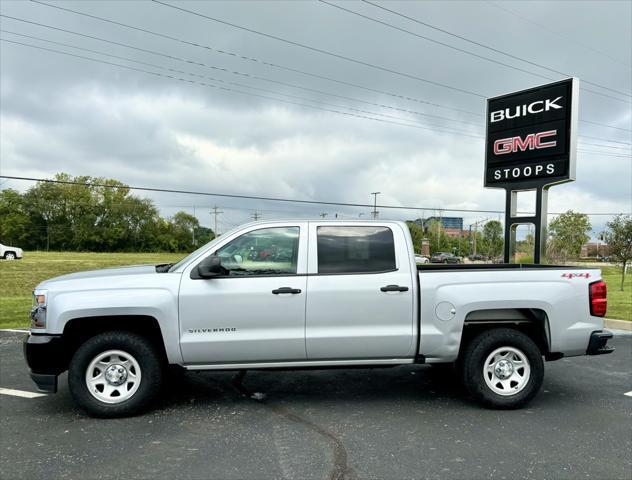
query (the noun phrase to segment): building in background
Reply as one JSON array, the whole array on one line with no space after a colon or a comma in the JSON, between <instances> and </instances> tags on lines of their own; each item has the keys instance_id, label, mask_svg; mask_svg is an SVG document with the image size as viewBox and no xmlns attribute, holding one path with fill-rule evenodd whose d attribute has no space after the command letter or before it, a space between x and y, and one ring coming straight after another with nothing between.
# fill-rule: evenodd
<instances>
[{"instance_id":1,"label":"building in background","mask_svg":"<svg viewBox=\"0 0 632 480\"><path fill-rule=\"evenodd\" d=\"M590 242L585 244L581 247L580 258L608 257L608 245L602 242Z\"/></svg>"},{"instance_id":2,"label":"building in background","mask_svg":"<svg viewBox=\"0 0 632 480\"><path fill-rule=\"evenodd\" d=\"M446 234L451 237L464 236L463 227L463 217L448 217L444 216L438 217L434 216L423 220L422 220L421 224L426 231L433 222L439 222L442 226Z\"/></svg>"}]
</instances>

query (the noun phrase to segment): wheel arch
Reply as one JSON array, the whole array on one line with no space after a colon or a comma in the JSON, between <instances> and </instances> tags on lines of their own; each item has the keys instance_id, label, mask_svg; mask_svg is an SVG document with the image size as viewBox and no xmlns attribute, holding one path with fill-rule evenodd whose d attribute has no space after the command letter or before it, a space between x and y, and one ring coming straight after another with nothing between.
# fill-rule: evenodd
<instances>
[{"instance_id":1,"label":"wheel arch","mask_svg":"<svg viewBox=\"0 0 632 480\"><path fill-rule=\"evenodd\" d=\"M159 323L155 317L147 315L105 315L107 316L85 317L79 317L71 319L65 324L62 337L67 348L67 361L68 363L80 345L89 339L99 334L114 330L121 331L125 331L137 334L149 339L156 347L162 359L165 363L169 363L169 361L165 347L165 339Z\"/></svg>"},{"instance_id":2,"label":"wheel arch","mask_svg":"<svg viewBox=\"0 0 632 480\"><path fill-rule=\"evenodd\" d=\"M469 342L482 332L495 328L510 328L521 332L530 337L538 347L547 360L553 360L559 358L556 354L552 353L550 348L551 342L549 319L546 311L540 308L489 308L470 311L464 319L462 336L459 352L459 358Z\"/></svg>"}]
</instances>

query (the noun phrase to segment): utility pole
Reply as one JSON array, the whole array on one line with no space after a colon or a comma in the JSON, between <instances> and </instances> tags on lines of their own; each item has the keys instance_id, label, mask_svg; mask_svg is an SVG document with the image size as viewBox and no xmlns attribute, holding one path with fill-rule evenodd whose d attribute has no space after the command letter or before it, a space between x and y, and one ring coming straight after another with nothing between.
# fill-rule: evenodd
<instances>
[{"instance_id":1,"label":"utility pole","mask_svg":"<svg viewBox=\"0 0 632 480\"><path fill-rule=\"evenodd\" d=\"M480 220L469 225L470 232L470 236L472 231L472 226L474 226L474 236L472 237L473 251L473 255L476 255L477 251L477 234L478 226L483 224L490 220L488 219L490 218L486 218L482 220Z\"/></svg>"},{"instance_id":2,"label":"utility pole","mask_svg":"<svg viewBox=\"0 0 632 480\"><path fill-rule=\"evenodd\" d=\"M192 230L192 243L195 248L196 243L195 240L195 225L193 225ZM193 206L193 215L195 219L196 217L196 208L197 207Z\"/></svg>"},{"instance_id":3,"label":"utility pole","mask_svg":"<svg viewBox=\"0 0 632 480\"><path fill-rule=\"evenodd\" d=\"M442 220L442 215L443 211L441 210L439 210L439 221L437 225L437 233L436 231L437 239L437 248L440 249L440 230L443 225Z\"/></svg>"},{"instance_id":4,"label":"utility pole","mask_svg":"<svg viewBox=\"0 0 632 480\"><path fill-rule=\"evenodd\" d=\"M255 210L251 216L256 222L262 215L258 212Z\"/></svg>"},{"instance_id":5,"label":"utility pole","mask_svg":"<svg viewBox=\"0 0 632 480\"><path fill-rule=\"evenodd\" d=\"M372 217L373 219L377 219L378 215L378 212L376 208L377 202L377 195L381 193L382 192L373 192L370 194L374 196L374 208L372 212Z\"/></svg>"},{"instance_id":6,"label":"utility pole","mask_svg":"<svg viewBox=\"0 0 632 480\"><path fill-rule=\"evenodd\" d=\"M215 205L212 209L211 214L214 215L214 234L216 237L219 236L217 229L217 219L218 215L224 213L224 212L219 210L219 209L220 208Z\"/></svg>"}]
</instances>

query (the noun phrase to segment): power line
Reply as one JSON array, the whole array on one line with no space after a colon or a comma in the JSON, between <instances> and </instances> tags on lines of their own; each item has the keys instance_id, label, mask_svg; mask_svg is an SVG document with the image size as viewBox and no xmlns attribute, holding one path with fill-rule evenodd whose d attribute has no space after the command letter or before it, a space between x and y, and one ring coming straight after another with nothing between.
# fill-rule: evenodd
<instances>
[{"instance_id":1,"label":"power line","mask_svg":"<svg viewBox=\"0 0 632 480\"><path fill-rule=\"evenodd\" d=\"M418 123L414 124L390 121L371 117L366 115L372 115L408 121L408 119L354 108L286 94L239 83L227 81L176 69L115 55L40 38L8 31L0 30L0 31L43 41L76 49L150 66L156 68L200 78L207 78L213 81L227 84L240 86L300 100L367 114L363 115L325 108L266 96L197 81L188 80L170 75L162 74L102 60L38 46L6 39L0 39L2 41L60 54L127 69L156 76L212 88L216 88L230 92L244 94L313 109L321 110L333 113L350 116L403 126L434 131L442 133L451 133L472 138L483 139L482 135L475 135L441 126L430 126ZM620 147L597 144L585 143L589 145L602 146L607 148L622 149L626 147Z\"/></svg>"},{"instance_id":2,"label":"power line","mask_svg":"<svg viewBox=\"0 0 632 480\"><path fill-rule=\"evenodd\" d=\"M375 7L407 19L414 22L467 42L489 50L529 64L564 76L573 76L555 69L512 54L470 39L422 21L412 17L367 0L360 0L365 3ZM546 78L541 75L535 73L520 69L514 66L508 65L489 58L478 55L472 52L465 51L444 43L428 38L381 21L341 7L323 0L318 1L377 22L419 37L432 42L481 58L528 73ZM632 95L597 83L582 79L583 82L624 96L631 97Z\"/></svg>"},{"instance_id":3,"label":"power line","mask_svg":"<svg viewBox=\"0 0 632 480\"><path fill-rule=\"evenodd\" d=\"M483 98L488 98L484 94L434 81L411 74L336 53L270 34L239 25L178 6L167 3L160 0L150 0L153 2L187 13L219 23L295 46L326 55L400 76L430 84L440 87ZM632 102L625 100L600 92L580 87L582 90L628 104ZM520 69L519 67L511 67L511 68L552 80L551 78ZM597 85L601 88L614 91L619 94L632 97L632 96L603 86ZM329 5L345 10L357 15L364 16L360 14L332 4ZM368 17L364 17L380 23L385 23ZM487 58L478 55L470 52L470 54L482 58ZM489 60L495 63L503 63L493 60ZM388 25L399 30L399 27ZM571 75L560 73L566 76Z\"/></svg>"},{"instance_id":4,"label":"power line","mask_svg":"<svg viewBox=\"0 0 632 480\"><path fill-rule=\"evenodd\" d=\"M89 38L135 50L178 61L187 64L193 64L216 70L249 78L267 81L296 88L367 104L374 106L386 108L422 116L425 116L477 126L476 123L427 114L420 112L362 100L303 87L245 73L230 70L196 61L142 48L132 45L113 41L100 37L96 37L78 32L63 30L67 33ZM260 88L250 85L215 78L175 69L138 60L111 54L104 52L55 41L36 36L5 30L0 30L2 32L88 52L149 66L155 68L188 75L200 78L205 78L215 81L275 94L301 100L339 108L344 108L362 113L400 120L410 121L400 117L357 109L350 107L337 105ZM431 125L434 130L455 133L470 133L456 130L447 130L448 127ZM630 144L596 137L586 137L615 143ZM613 146L602 145L607 148L618 148ZM56 29L56 27L41 25L50 28Z\"/></svg>"},{"instance_id":5,"label":"power line","mask_svg":"<svg viewBox=\"0 0 632 480\"><path fill-rule=\"evenodd\" d=\"M329 2L325 0L318 0L319 2L332 7L391 28L403 32L432 43L469 55L506 67L545 79L553 80L553 78L536 73L487 57L454 46L425 36L402 28L380 20ZM378 7L390 11L384 7ZM366 2L372 5L370 2Z\"/></svg>"},{"instance_id":6,"label":"power line","mask_svg":"<svg viewBox=\"0 0 632 480\"><path fill-rule=\"evenodd\" d=\"M252 79L264 81L324 95L335 97L379 107L431 118L477 126L479 124L462 120L419 112L413 110L396 107L389 105L377 103L320 90L308 88L302 86L258 76L253 74L230 70L225 68L207 64L131 45L64 29L59 29L50 25L38 24L36 25L66 32L67 33L92 39L167 58L188 64L192 64L235 75L242 76ZM185 73L191 75L197 75L192 73L175 70L142 61L114 55L68 44L54 41L35 36L25 34L6 30L0 30L0 31L14 35L38 40L89 52L138 63L161 69L165 69L180 73ZM244 86L248 88L257 88L252 86L243 84L233 83L235 85ZM205 77L217 81L223 82L225 81L209 77ZM283 93L273 92L277 94L284 95ZM8 17L16 20L16 18Z\"/></svg>"},{"instance_id":7,"label":"power line","mask_svg":"<svg viewBox=\"0 0 632 480\"><path fill-rule=\"evenodd\" d=\"M186 79L174 76L150 71L116 63L61 51L57 50L2 38L0 41L24 46L77 58L94 62L101 63L164 78L202 86L255 97L317 110L359 118L367 119L383 123L419 129L428 130L444 133L455 133L448 131L443 131L436 128L427 127L416 124L412 124L387 120L354 113L344 112L328 108L324 108L297 102L262 95L231 88L220 86L198 81ZM482 137L462 133L458 135L476 138Z\"/></svg>"},{"instance_id":8,"label":"power line","mask_svg":"<svg viewBox=\"0 0 632 480\"><path fill-rule=\"evenodd\" d=\"M189 41L161 33L75 10L35 0L29 1L52 8L138 31L210 51L214 53L226 55L246 61L254 62L263 65L324 80L343 85L385 95L402 100L410 101L435 107L481 117L480 113L439 104L425 100L397 93L385 91L338 79L281 65L236 53ZM2 17L60 31L110 43L122 46L127 46L121 43L40 23L6 15L0 15ZM580 118L578 121L627 132L630 130ZM189 61L191 63L240 75L240 72L233 72L223 68L210 66L199 62ZM137 47L129 47L149 53L153 52ZM286 85L296 88L306 88L288 84ZM265 80L283 84L285 83L267 79ZM243 74L255 78L259 78L251 74ZM419 112L408 112L419 114ZM173 56L167 55L168 57L173 58ZM264 80L263 76L259 79Z\"/></svg>"},{"instance_id":9,"label":"power line","mask_svg":"<svg viewBox=\"0 0 632 480\"><path fill-rule=\"evenodd\" d=\"M505 213L501 210L466 209L413 206L379 205L357 203L311 200L291 199L276 197L269 197L246 195L230 194L206 192L187 190L132 186L126 185L115 185L92 182L80 182L68 180L64 180L17 176L0 175L0 178L13 180L43 182L48 183L74 185L89 187L94 187L111 188L115 189L122 188L130 190L206 196L279 202L320 205L331 205L353 207L367 207L388 209L411 210L428 210L457 212L474 213ZM603 212L586 212L587 215L596 215L610 216L622 214L629 215L632 213L619 212L615 213ZM561 212L552 212L548 215L559 215Z\"/></svg>"},{"instance_id":10,"label":"power line","mask_svg":"<svg viewBox=\"0 0 632 480\"><path fill-rule=\"evenodd\" d=\"M262 36L305 49L336 58L400 76L430 84L439 87L482 98L486 98L486 96L480 93L465 89L430 80L411 74L350 57L294 41L239 25L178 6L174 5L158 0L150 0L153 2L177 10L209 20Z\"/></svg>"},{"instance_id":11,"label":"power line","mask_svg":"<svg viewBox=\"0 0 632 480\"><path fill-rule=\"evenodd\" d=\"M632 154L626 154L628 155L620 154L610 153L592 150L578 149L577 150L578 152L595 154L601 156L605 156L630 159L632 158Z\"/></svg>"},{"instance_id":12,"label":"power line","mask_svg":"<svg viewBox=\"0 0 632 480\"><path fill-rule=\"evenodd\" d=\"M205 78L215 82L223 83L256 90L286 97L319 104L336 108L341 108L356 112L404 121L411 121L409 119L377 112L373 112L346 106L329 103L261 88L246 84L228 81L216 78L154 64L126 57L115 55L100 51L81 47L65 43L50 40L35 36L4 30L0 30L2 32L79 50L144 65L163 70L188 75L199 78ZM447 127L418 123L432 129L432 130L469 135L469 132L451 129L451 127ZM174 58L185 63L191 63L186 60L168 55L164 55L165 57ZM355 100L377 106L382 106L371 102L365 102L361 100ZM161 55L161 52L154 52L148 51L156 55ZM129 48L136 48L132 46L125 45ZM217 69L224 70L216 67L209 67ZM393 107L389 107L394 109L401 110ZM470 123L472 126L477 124ZM451 120L444 117L445 120Z\"/></svg>"},{"instance_id":13,"label":"power line","mask_svg":"<svg viewBox=\"0 0 632 480\"><path fill-rule=\"evenodd\" d=\"M615 149L622 150L630 150L630 147L618 146L609 145L603 144L586 142L582 142L582 145L598 146L598 147Z\"/></svg>"},{"instance_id":14,"label":"power line","mask_svg":"<svg viewBox=\"0 0 632 480\"><path fill-rule=\"evenodd\" d=\"M606 57L614 61L618 64L627 67L627 69L631 69L632 65L626 64L604 52L596 49L589 45L564 35L559 32L549 28L529 18L519 14L497 3L490 1L486 1L489 5L506 12L511 15L535 25L543 30L548 32L568 41L573 42L583 47Z\"/></svg>"},{"instance_id":15,"label":"power line","mask_svg":"<svg viewBox=\"0 0 632 480\"><path fill-rule=\"evenodd\" d=\"M610 143L614 143L626 145L632 145L632 143L628 142L624 142L615 140L611 140L598 137L594 137L585 135L582 135L582 138L590 139L595 140L601 140L606 141Z\"/></svg>"},{"instance_id":16,"label":"power line","mask_svg":"<svg viewBox=\"0 0 632 480\"><path fill-rule=\"evenodd\" d=\"M348 86L405 100L463 113L476 116L483 116L479 113L448 106L401 94L373 88L362 85L291 67L251 57L238 53L220 49L157 32L79 11L35 0L30 0L31 2L105 22L142 32L181 43L210 51L214 53L226 55L242 60L252 62L270 67L279 69ZM6 15L0 15L0 16L41 26L46 26L35 22L26 20ZM60 28L52 27L61 31L65 31Z\"/></svg>"},{"instance_id":17,"label":"power line","mask_svg":"<svg viewBox=\"0 0 632 480\"><path fill-rule=\"evenodd\" d=\"M186 13L229 26L295 46L336 58L400 76L430 84L440 87L483 98L488 98L484 94L434 81L422 77L354 58L288 39L256 30L223 20L159 0L151 0L151 1ZM625 103L632 103L628 101L599 92L581 87L583 90ZM601 89L612 90L621 95L622 93L612 89L598 85ZM353 11L347 10L352 13L357 15L364 16ZM369 17L365 17L377 22L384 23ZM544 78L550 78L538 74L534 74ZM517 67L510 67L518 70L522 70ZM472 55L487 58L477 55L470 52ZM387 24L396 29L400 28ZM623 95L632 97L632 95L623 94ZM524 70L527 73L534 73ZM331 5L346 10L335 5ZM493 60L496 63L502 63ZM569 75L561 73L568 77Z\"/></svg>"},{"instance_id":18,"label":"power line","mask_svg":"<svg viewBox=\"0 0 632 480\"><path fill-rule=\"evenodd\" d=\"M632 131L632 130L614 126L597 122L585 120L585 119L580 118L579 121L585 123L603 127L605 127L622 131L627 132L628 132Z\"/></svg>"},{"instance_id":19,"label":"power line","mask_svg":"<svg viewBox=\"0 0 632 480\"><path fill-rule=\"evenodd\" d=\"M329 2L325 0L318 0L319 2L329 6L357 16L402 32L441 46L475 57L525 73L549 80L553 80L552 78L517 67L482 55L442 42L433 38L427 37L411 31L369 16ZM378 7L393 13L395 12L386 8L375 5L370 2L365 2L371 5Z\"/></svg>"},{"instance_id":20,"label":"power line","mask_svg":"<svg viewBox=\"0 0 632 480\"><path fill-rule=\"evenodd\" d=\"M361 17L377 23L382 24L394 29L452 49L502 66L534 76L552 81L556 79L551 77L537 73L487 57L438 41L429 38L399 27L345 8L328 2L324 0L317 0L320 2ZM632 102L607 94L580 86L580 90L628 104L632 104ZM594 85L606 90L612 91L620 95L628 96L632 96L611 88L599 85L589 81L582 80L583 83ZM571 77L572 75L552 70L564 76Z\"/></svg>"}]
</instances>

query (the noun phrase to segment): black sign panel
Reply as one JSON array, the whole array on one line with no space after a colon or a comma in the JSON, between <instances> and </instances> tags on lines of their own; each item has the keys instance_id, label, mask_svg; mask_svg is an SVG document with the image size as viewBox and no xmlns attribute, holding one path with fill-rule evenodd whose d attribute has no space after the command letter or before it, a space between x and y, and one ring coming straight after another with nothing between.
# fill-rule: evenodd
<instances>
[{"instance_id":1,"label":"black sign panel","mask_svg":"<svg viewBox=\"0 0 632 480\"><path fill-rule=\"evenodd\" d=\"M576 78L562 81L490 99L487 103L487 120L485 182L485 187L510 188L529 188L575 180L577 105L578 86Z\"/></svg>"}]
</instances>

